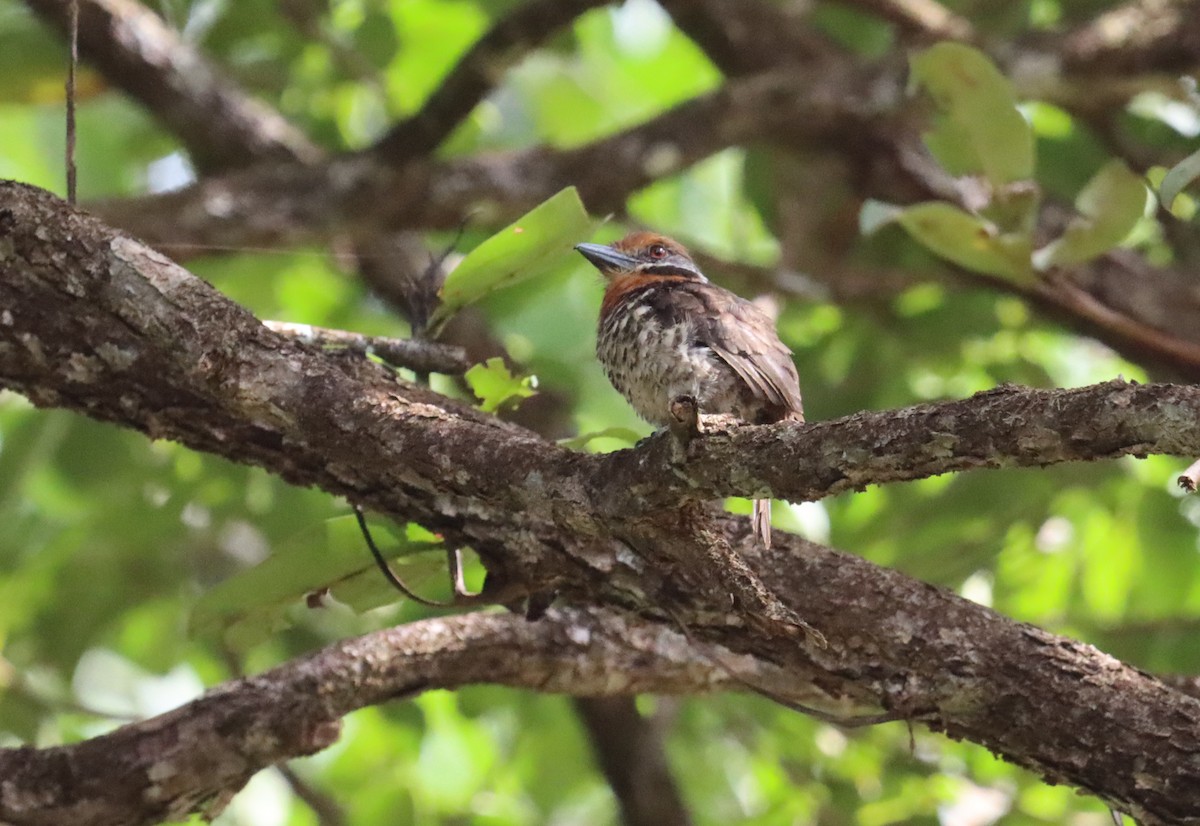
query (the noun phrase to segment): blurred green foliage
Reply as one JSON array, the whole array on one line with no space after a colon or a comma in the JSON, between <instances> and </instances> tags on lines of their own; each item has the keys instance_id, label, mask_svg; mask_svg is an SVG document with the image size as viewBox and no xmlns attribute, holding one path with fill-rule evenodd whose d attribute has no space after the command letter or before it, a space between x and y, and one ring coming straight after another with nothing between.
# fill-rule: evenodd
<instances>
[{"instance_id":1,"label":"blurred green foliage","mask_svg":"<svg viewBox=\"0 0 1200 826\"><path fill-rule=\"evenodd\" d=\"M911 84L927 91L938 109L933 126L924 136L929 151L952 176L970 176L977 181L983 202L968 211L956 205L938 201L900 207L868 200L860 213L860 227L866 234L894 221L931 252L966 269L1025 285L1034 282L1034 271L1082 263L1114 249L1132 233L1147 208L1147 192L1143 180L1118 159L1104 164L1074 199L1079 215L1054 239L1034 251L1038 190L1033 184L1035 153L1033 126L1019 110L1012 85L980 50L946 41L918 53L912 59ZM1164 203L1168 206L1189 181L1190 158L1164 174L1162 184Z\"/></svg>"},{"instance_id":2,"label":"blurred green foliage","mask_svg":"<svg viewBox=\"0 0 1200 826\"><path fill-rule=\"evenodd\" d=\"M155 713L231 676L233 665L255 671L345 636L428 615L419 605L390 604L360 613L336 600L317 610L296 598L279 613L288 621L230 637L242 596L228 584L266 561L294 592L367 571L366 552L345 525L346 504L247 468L61 412L36 410L14 394L0 395L0 743L76 741L118 724L122 715ZM1195 635L1200 623L1200 503L1173 490L1177 461L1152 458L1037 470L973 472L778 509L779 524L961 593L1009 616L1090 641L1140 668L1168 672L1200 671ZM849 734L753 698L733 696L642 700L643 711L671 719L667 749L685 796L700 824L1102 824L1108 816L1095 801L1047 784L975 747L895 724ZM1016 298L946 278L935 255L897 228L885 227L852 245L852 264L907 273L913 286L839 305L783 294L779 328L796 353L810 419L965 395L1006 381L1069 387L1115 376L1145 380L1142 369L1040 317ZM618 813L567 699L479 686L353 714L337 746L294 765L301 776L345 805L350 823L604 824ZM338 0L317 6L318 38L267 0L164 0L153 5L243 84L272 102L332 150L362 148L421 103L456 59L511 4L474 0ZM513 69L440 151L457 155L542 143L569 147L614 132L718 85L721 75L651 2L592 11ZM523 373L565 399L582 450L618 449L647 430L609 386L590 353L601 284L584 261L564 259L536 278L481 297L478 306ZM737 147L632 196L629 216L730 260L769 265L779 252L761 196L764 153ZM324 252L248 252L198 258L189 267L262 317L401 336L408 328ZM0 0L0 175L60 189L62 47L14 0ZM1032 168L1045 196L1074 200L1109 159L1090 127L1046 102L1020 101L1021 117L1004 121L1031 149L978 144L950 159L971 119L944 119L937 142L946 164L981 164L1006 184ZM120 196L159 186L176 145L134 104L91 75L80 113L80 197ZM989 36L1002 37L1096 14L1112 4L1092 0L950 3ZM318 821L275 772L263 772L236 801L221 823L304 826ZM873 60L896 40L888 23L821 1L813 18L831 37ZM1180 149L1188 142L1145 101L1119 114L1133 140ZM373 583L345 599L361 608L383 602ZM472 249L491 233L469 227L459 249ZM398 532L390 545L398 555L406 545L431 539ZM1004 86L957 50L1005 101ZM624 228L610 224L596 240L615 238ZM829 212L858 208L849 195Z\"/></svg>"}]
</instances>

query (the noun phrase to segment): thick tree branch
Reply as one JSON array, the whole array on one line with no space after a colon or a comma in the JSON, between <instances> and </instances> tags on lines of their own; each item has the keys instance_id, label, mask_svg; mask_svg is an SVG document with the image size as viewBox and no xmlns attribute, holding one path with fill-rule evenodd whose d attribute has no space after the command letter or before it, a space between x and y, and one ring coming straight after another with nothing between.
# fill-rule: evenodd
<instances>
[{"instance_id":1,"label":"thick tree branch","mask_svg":"<svg viewBox=\"0 0 1200 826\"><path fill-rule=\"evenodd\" d=\"M1200 823L1200 703L1090 648L1005 619L973 603L835 551L782 535L768 554L754 548L743 520L715 516L696 500L726 487L737 493L824 491L842 485L916 476L964 467L1031 464L1157 451L1200 453L1200 389L1115 384L1055 393L1002 390L970 400L815 425L810 428L747 428L697 439L695 453L684 466L664 466L660 440L618 456L577 455L395 378L369 363L355 365L276 335L211 288L153 252L34 188L9 183L0 189L0 381L41 405L65 407L241 461L263 465L296 484L315 484L402 520L415 520L478 552L488 569L491 595L556 590L569 602L620 606L669 625L685 623L694 639L755 656L758 666L738 682L788 701L845 710L878 707L976 742L1049 778L1087 789L1146 823ZM822 648L762 614L773 599L819 630L829 643ZM974 406L1018 420L981 423ZM695 476L697 489L681 491L675 472ZM628 485L647 492L639 501L620 489ZM786 470L763 468L768 454ZM800 447L818 457L812 468ZM740 566L721 570L714 559ZM764 594L761 606L745 595Z\"/></svg>"},{"instance_id":2,"label":"thick tree branch","mask_svg":"<svg viewBox=\"0 0 1200 826\"><path fill-rule=\"evenodd\" d=\"M728 684L728 678L677 632L599 611L554 612L545 622L533 623L509 614L483 614L428 620L343 641L262 674L233 681L176 710L75 745L41 749L0 749L0 821L15 826L124 826L182 820L195 811L213 817L254 773L278 762L324 749L338 739L341 717L357 709L430 690L484 682L541 691L607 696L648 692L669 694L702 692Z\"/></svg>"},{"instance_id":3,"label":"thick tree branch","mask_svg":"<svg viewBox=\"0 0 1200 826\"><path fill-rule=\"evenodd\" d=\"M553 450L526 451L522 460L506 452L530 438L470 411L459 411L445 423L445 453L431 445L385 444L400 417L418 415L411 405L445 406L441 397L412 388L400 389L371 365L332 365L320 353L286 341L152 252L24 187L9 185L4 191L14 202L8 213L11 243L33 244L25 255L48 242L26 234L34 227L58 227L94 244L76 242L81 259L58 261L59 272L115 270L133 280L126 288L145 298L136 306L85 301L69 313L42 317L56 301L76 302L71 293L57 294L46 277L16 280L5 288L18 291L6 304L22 328L4 328L13 343L2 353L7 383L42 403L81 407L94 416L136 424L154 435L169 433L201 449L224 451L241 442L237 458L267 463L297 481L319 484L359 498L371 487L350 473L339 482L327 477L328 452L340 445L360 451L365 445L347 443L347 433L372 433L382 443L366 457L342 457L349 464L388 465L393 498L382 510L418 501L417 490L439 483L439 474L413 466L412 456L427 456L432 469L453 462L455 444L494 445L496 465L520 467L541 484L494 482L502 504L555 521L546 506L556 498L586 502L585 512L627 513L631 504L670 508L695 499L770 493L799 501L872 484L970 468L1033 465L1153 452L1200 453L1200 392L1190 387L1105 385L1074 391L997 390L970 400L888 413L865 414L808 426L745 427L696 441L685 466L677 468L665 439L655 439L638 451L591 458ZM282 358L308 380L261 386L256 377L276 373L275 358ZM95 318L92 341L78 340L90 328L81 323L53 338L49 333L70 317ZM200 313L208 319L204 329L180 336L179 312ZM375 398L352 412L342 412L345 398ZM177 383L174 389L143 386L146 376ZM35 285L50 291L36 301L19 291ZM145 394L147 405L130 408L125 393ZM424 516L440 523L446 516L423 503ZM579 490L579 473L587 473L595 490ZM497 432L507 432L512 443L496 442ZM132 323L146 333L121 332ZM546 489L558 489L558 497L545 498Z\"/></svg>"},{"instance_id":4,"label":"thick tree branch","mask_svg":"<svg viewBox=\"0 0 1200 826\"><path fill-rule=\"evenodd\" d=\"M199 169L230 169L269 159L315 162L321 153L308 138L263 102L249 96L144 5L132 0L79 0L79 43L85 59L95 64L107 79L137 100L185 145ZM66 25L69 0L25 0L31 9L61 30Z\"/></svg>"},{"instance_id":5,"label":"thick tree branch","mask_svg":"<svg viewBox=\"0 0 1200 826\"><path fill-rule=\"evenodd\" d=\"M981 468L1028 467L1153 453L1191 456L1200 444L1200 388L1190 385L1139 385L1119 380L1072 390L1041 390L1005 385L956 402L920 405L902 410L861 413L832 421L717 430L690 445L686 464L679 466L666 436L658 436L638 451L616 452L599 459L617 491L614 504L667 505L689 495L704 498L771 495L795 501L809 501L871 485L925 478L943 473Z\"/></svg>"}]
</instances>

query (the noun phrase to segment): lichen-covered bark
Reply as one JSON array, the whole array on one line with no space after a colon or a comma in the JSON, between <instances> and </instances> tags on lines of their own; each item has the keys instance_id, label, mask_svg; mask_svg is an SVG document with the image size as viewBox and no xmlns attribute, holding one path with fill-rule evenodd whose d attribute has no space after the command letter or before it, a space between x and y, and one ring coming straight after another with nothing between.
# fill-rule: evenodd
<instances>
[{"instance_id":1,"label":"lichen-covered bark","mask_svg":"<svg viewBox=\"0 0 1200 826\"><path fill-rule=\"evenodd\" d=\"M980 466L1029 465L1151 452L1200 453L1200 389L1116 382L1067 392L1005 388L958 402L853 417L806 427L778 426L715 432L692 442L687 460L678 459L665 436L621 454L599 457L573 453L399 379L375 365L326 353L272 332L210 287L147 248L31 186L0 184L0 385L22 392L39 405L64 407L274 471L296 484L314 484L400 519L418 521L480 551L496 598L554 589L568 602L623 609L639 629L686 626L691 639L746 656L710 655L702 675L677 690L708 688L714 663L738 685L785 701L845 712L881 709L979 743L1049 778L1085 788L1147 823L1200 823L1200 702L1091 648L1020 624L940 590L833 550L784 536L771 552L755 550L742 521L714 514L699 501L728 493L815 496L853 486ZM316 745L303 736L288 746L254 755L228 776L229 789L255 767ZM554 690L590 692L588 681L540 671L532 684ZM36 774L65 752L0 752ZM827 647L787 626L786 614L765 617L778 604L821 632ZM0 794L19 801L29 789L3 775ZM206 789L175 789L173 799L193 806ZM597 651L597 674L616 666ZM536 627L550 633L558 621L551 616Z\"/></svg>"}]
</instances>

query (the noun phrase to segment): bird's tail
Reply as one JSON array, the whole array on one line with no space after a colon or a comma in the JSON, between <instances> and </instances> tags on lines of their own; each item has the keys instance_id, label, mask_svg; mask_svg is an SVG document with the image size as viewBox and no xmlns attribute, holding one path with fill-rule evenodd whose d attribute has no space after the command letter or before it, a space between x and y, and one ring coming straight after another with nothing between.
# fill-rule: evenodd
<instances>
[{"instance_id":1,"label":"bird's tail","mask_svg":"<svg viewBox=\"0 0 1200 826\"><path fill-rule=\"evenodd\" d=\"M752 529L754 537L765 548L771 548L771 499L754 499L752 507Z\"/></svg>"}]
</instances>

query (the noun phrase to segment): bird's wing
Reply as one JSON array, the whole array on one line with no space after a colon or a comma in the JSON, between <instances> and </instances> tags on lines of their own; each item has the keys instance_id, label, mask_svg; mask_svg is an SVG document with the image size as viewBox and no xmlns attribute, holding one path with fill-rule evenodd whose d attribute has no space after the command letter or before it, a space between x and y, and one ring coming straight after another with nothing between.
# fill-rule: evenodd
<instances>
[{"instance_id":1,"label":"bird's wing","mask_svg":"<svg viewBox=\"0 0 1200 826\"><path fill-rule=\"evenodd\" d=\"M747 384L755 395L783 412L785 418L804 418L798 378L790 350L779 340L773 319L754 304L713 285L700 285L706 289L690 291L705 306L703 311L692 315L697 342L707 346Z\"/></svg>"}]
</instances>

